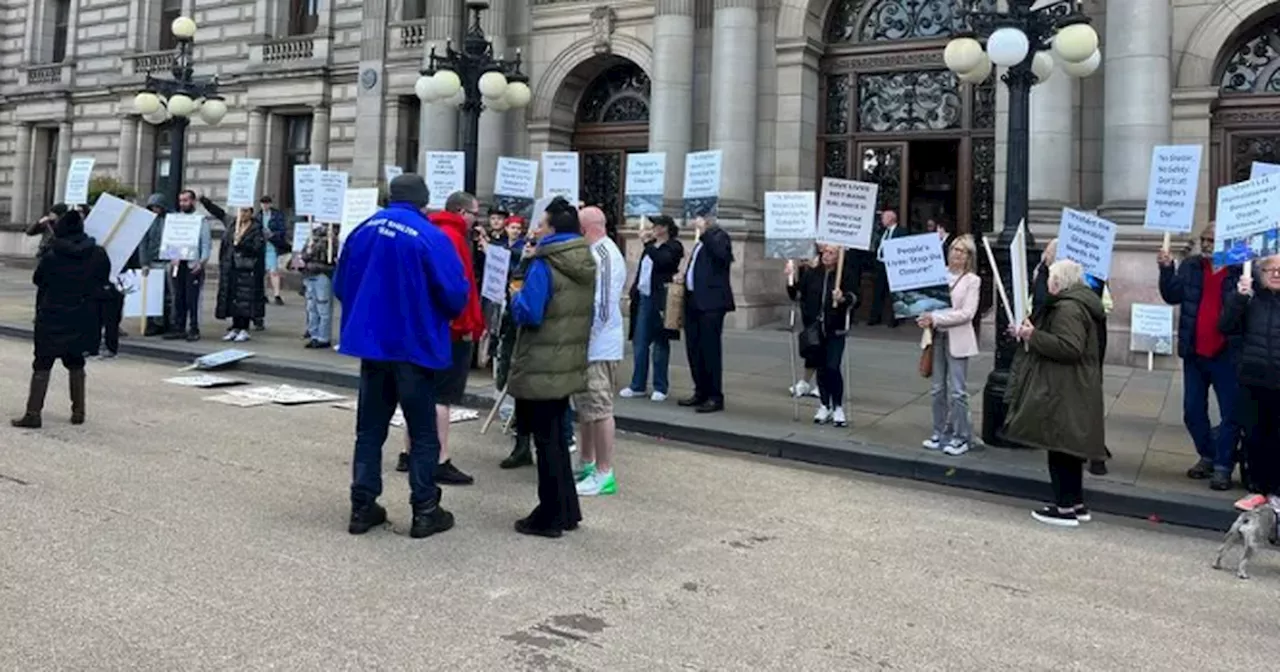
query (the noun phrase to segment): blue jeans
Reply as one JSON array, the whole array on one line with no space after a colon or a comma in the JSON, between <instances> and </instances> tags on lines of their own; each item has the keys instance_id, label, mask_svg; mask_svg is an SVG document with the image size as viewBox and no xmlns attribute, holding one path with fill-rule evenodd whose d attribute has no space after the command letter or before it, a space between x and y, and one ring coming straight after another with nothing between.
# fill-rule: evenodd
<instances>
[{"instance_id":1,"label":"blue jeans","mask_svg":"<svg viewBox=\"0 0 1280 672\"><path fill-rule=\"evenodd\" d=\"M643 392L647 389L650 360L650 348L652 345L652 357L654 390L666 395L669 390L669 379L668 374L670 351L670 345L664 329L658 306L653 298L641 295L636 313L636 321L633 344L634 364L633 378L629 387L634 391Z\"/></svg>"},{"instance_id":2,"label":"blue jeans","mask_svg":"<svg viewBox=\"0 0 1280 672\"><path fill-rule=\"evenodd\" d=\"M307 334L314 340L326 343L330 341L332 312L331 279L326 275L321 274L304 278L307 325Z\"/></svg>"},{"instance_id":3,"label":"blue jeans","mask_svg":"<svg viewBox=\"0 0 1280 672\"><path fill-rule=\"evenodd\" d=\"M389 425L398 404L402 408L409 438L409 479L412 504L437 500L438 489L434 482L434 475L440 452L436 418L435 372L408 362L389 362L362 360L361 364L351 494L352 505L362 505L376 500L382 492L382 449L387 438Z\"/></svg>"},{"instance_id":4,"label":"blue jeans","mask_svg":"<svg viewBox=\"0 0 1280 672\"><path fill-rule=\"evenodd\" d=\"M1236 415L1236 410L1239 391L1235 367L1229 355L1224 353L1214 358L1206 358L1192 354L1184 359L1184 423L1194 442L1197 452L1202 459L1213 463L1215 471L1229 473L1234 469L1235 449L1239 439L1239 427ZM1208 411L1208 397L1210 386L1215 393L1222 421L1215 441L1212 435Z\"/></svg>"}]
</instances>

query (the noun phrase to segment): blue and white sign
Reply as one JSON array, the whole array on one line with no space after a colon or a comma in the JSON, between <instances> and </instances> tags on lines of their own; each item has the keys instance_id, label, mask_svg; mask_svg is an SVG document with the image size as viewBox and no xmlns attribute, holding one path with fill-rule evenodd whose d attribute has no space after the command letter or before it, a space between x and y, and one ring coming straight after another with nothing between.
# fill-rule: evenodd
<instances>
[{"instance_id":1,"label":"blue and white sign","mask_svg":"<svg viewBox=\"0 0 1280 672\"><path fill-rule=\"evenodd\" d=\"M1058 258L1074 260L1081 265L1085 273L1101 280L1108 280L1117 228L1114 223L1092 214L1064 207L1058 237Z\"/></svg>"}]
</instances>

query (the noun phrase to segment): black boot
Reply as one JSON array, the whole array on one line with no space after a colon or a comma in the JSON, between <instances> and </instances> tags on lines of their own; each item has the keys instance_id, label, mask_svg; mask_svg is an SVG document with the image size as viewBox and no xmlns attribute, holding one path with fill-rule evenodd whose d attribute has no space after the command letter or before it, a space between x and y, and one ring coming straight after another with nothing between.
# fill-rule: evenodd
<instances>
[{"instance_id":1,"label":"black boot","mask_svg":"<svg viewBox=\"0 0 1280 672\"><path fill-rule=\"evenodd\" d=\"M34 371L31 376L28 399L24 415L11 421L12 426L20 428L39 428L43 425L41 415L51 376L51 371Z\"/></svg>"},{"instance_id":2,"label":"black boot","mask_svg":"<svg viewBox=\"0 0 1280 672\"><path fill-rule=\"evenodd\" d=\"M454 526L454 515L440 506L441 490L437 487L435 497L429 501L412 504L412 522L410 532L410 538L425 538L435 534L447 531Z\"/></svg>"},{"instance_id":3,"label":"black boot","mask_svg":"<svg viewBox=\"0 0 1280 672\"><path fill-rule=\"evenodd\" d=\"M387 518L385 509L374 501L365 504L353 505L349 525L349 533L355 535L364 534L373 528L384 524Z\"/></svg>"},{"instance_id":4,"label":"black boot","mask_svg":"<svg viewBox=\"0 0 1280 672\"><path fill-rule=\"evenodd\" d=\"M533 458L531 448L531 437L526 434L518 434L511 454L501 462L500 467L503 469L513 469L533 465Z\"/></svg>"},{"instance_id":5,"label":"black boot","mask_svg":"<svg viewBox=\"0 0 1280 672\"><path fill-rule=\"evenodd\" d=\"M69 382L71 402L71 415L70 422L74 425L79 425L85 422L86 375L84 369L69 370Z\"/></svg>"}]
</instances>

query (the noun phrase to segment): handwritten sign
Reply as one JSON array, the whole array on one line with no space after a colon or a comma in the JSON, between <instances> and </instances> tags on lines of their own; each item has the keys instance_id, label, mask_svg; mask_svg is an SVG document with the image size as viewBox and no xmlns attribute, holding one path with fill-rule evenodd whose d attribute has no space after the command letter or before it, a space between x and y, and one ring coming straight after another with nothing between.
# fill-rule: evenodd
<instances>
[{"instance_id":1,"label":"handwritten sign","mask_svg":"<svg viewBox=\"0 0 1280 672\"><path fill-rule=\"evenodd\" d=\"M503 303L506 299L506 291L510 267L511 251L496 245L491 245L486 250L484 273L481 293L484 298L497 303Z\"/></svg>"},{"instance_id":2,"label":"handwritten sign","mask_svg":"<svg viewBox=\"0 0 1280 672\"><path fill-rule=\"evenodd\" d=\"M766 192L764 201L765 207L765 257L786 259L809 258L814 254L816 207L816 194L810 190L790 192Z\"/></svg>"},{"instance_id":3,"label":"handwritten sign","mask_svg":"<svg viewBox=\"0 0 1280 672\"><path fill-rule=\"evenodd\" d=\"M1135 303L1131 307L1131 333L1130 350L1166 355L1172 354L1174 315L1173 306Z\"/></svg>"},{"instance_id":4,"label":"handwritten sign","mask_svg":"<svg viewBox=\"0 0 1280 672\"><path fill-rule=\"evenodd\" d=\"M854 249L870 250L874 226L878 188L877 184L844 179L824 178L818 208L817 231L817 243L836 245Z\"/></svg>"},{"instance_id":5,"label":"handwritten sign","mask_svg":"<svg viewBox=\"0 0 1280 672\"><path fill-rule=\"evenodd\" d=\"M1058 235L1059 242L1058 257L1075 261L1081 264L1085 273L1103 280L1108 280L1116 234L1116 225L1109 221L1085 212L1064 208Z\"/></svg>"},{"instance_id":6,"label":"handwritten sign","mask_svg":"<svg viewBox=\"0 0 1280 672\"><path fill-rule=\"evenodd\" d=\"M534 160L520 159L512 157L499 157L496 169L494 193L496 205L513 214L529 214L528 209L534 204L538 172L538 162Z\"/></svg>"},{"instance_id":7,"label":"handwritten sign","mask_svg":"<svg viewBox=\"0 0 1280 672\"><path fill-rule=\"evenodd\" d=\"M88 194L93 168L95 164L95 157L76 157L71 159L68 169L63 202L69 206L88 204Z\"/></svg>"},{"instance_id":8,"label":"handwritten sign","mask_svg":"<svg viewBox=\"0 0 1280 672\"><path fill-rule=\"evenodd\" d=\"M542 152L542 193L543 197L561 196L571 203L577 204L579 200L579 186L580 182L579 167L579 157L577 152Z\"/></svg>"},{"instance_id":9,"label":"handwritten sign","mask_svg":"<svg viewBox=\"0 0 1280 672\"><path fill-rule=\"evenodd\" d=\"M433 209L443 209L449 196L456 192L465 190L465 153L456 151L431 151L426 154L427 175L425 180L429 191L429 207Z\"/></svg>"},{"instance_id":10,"label":"handwritten sign","mask_svg":"<svg viewBox=\"0 0 1280 672\"><path fill-rule=\"evenodd\" d=\"M1271 174L1280 173L1280 165L1256 161L1251 164L1250 180L1254 180Z\"/></svg>"},{"instance_id":11,"label":"handwritten sign","mask_svg":"<svg viewBox=\"0 0 1280 672\"><path fill-rule=\"evenodd\" d=\"M228 176L228 182L226 204L229 208L252 208L255 204L258 172L260 167L260 160L255 158L238 158L232 160Z\"/></svg>"},{"instance_id":12,"label":"handwritten sign","mask_svg":"<svg viewBox=\"0 0 1280 672\"><path fill-rule=\"evenodd\" d=\"M384 179L388 186L397 177L403 174L405 172L401 167L387 164L388 165L384 165Z\"/></svg>"},{"instance_id":13,"label":"handwritten sign","mask_svg":"<svg viewBox=\"0 0 1280 672\"><path fill-rule=\"evenodd\" d=\"M341 171L321 171L318 175L314 217L318 221L326 223L344 223L344 199L348 191L349 177L348 173Z\"/></svg>"},{"instance_id":14,"label":"handwritten sign","mask_svg":"<svg viewBox=\"0 0 1280 672\"><path fill-rule=\"evenodd\" d=\"M357 188L355 189L347 189L343 201L343 214L341 218L343 240L355 228L378 212L378 188Z\"/></svg>"},{"instance_id":15,"label":"handwritten sign","mask_svg":"<svg viewBox=\"0 0 1280 672\"><path fill-rule=\"evenodd\" d=\"M320 165L316 164L295 165L293 169L294 211L298 216L314 216L316 212L320 175L323 171Z\"/></svg>"},{"instance_id":16,"label":"handwritten sign","mask_svg":"<svg viewBox=\"0 0 1280 672\"><path fill-rule=\"evenodd\" d=\"M1025 220L1020 223L1010 248L1013 311L1015 324L1022 324L1029 316L1028 302L1030 289L1028 257Z\"/></svg>"},{"instance_id":17,"label":"handwritten sign","mask_svg":"<svg viewBox=\"0 0 1280 672\"><path fill-rule=\"evenodd\" d=\"M291 249L292 253L300 253L305 249L311 235L313 227L308 221L296 222L293 233Z\"/></svg>"},{"instance_id":18,"label":"handwritten sign","mask_svg":"<svg viewBox=\"0 0 1280 672\"><path fill-rule=\"evenodd\" d=\"M199 249L204 221L202 216L198 214L192 214L170 213L165 215L160 247L160 258L168 260L197 260L199 253Z\"/></svg>"},{"instance_id":19,"label":"handwritten sign","mask_svg":"<svg viewBox=\"0 0 1280 672\"><path fill-rule=\"evenodd\" d=\"M646 216L661 214L665 191L666 153L650 153L628 154L627 159L625 189L625 215L629 217Z\"/></svg>"},{"instance_id":20,"label":"handwritten sign","mask_svg":"<svg viewBox=\"0 0 1280 672\"><path fill-rule=\"evenodd\" d=\"M683 193L685 217L713 216L718 213L718 201L721 188L722 153L719 149L686 154Z\"/></svg>"},{"instance_id":21,"label":"handwritten sign","mask_svg":"<svg viewBox=\"0 0 1280 672\"><path fill-rule=\"evenodd\" d=\"M1170 233L1189 234L1193 228L1202 153L1201 145L1183 145L1179 146L1158 146L1153 149L1144 227L1150 230Z\"/></svg>"}]
</instances>

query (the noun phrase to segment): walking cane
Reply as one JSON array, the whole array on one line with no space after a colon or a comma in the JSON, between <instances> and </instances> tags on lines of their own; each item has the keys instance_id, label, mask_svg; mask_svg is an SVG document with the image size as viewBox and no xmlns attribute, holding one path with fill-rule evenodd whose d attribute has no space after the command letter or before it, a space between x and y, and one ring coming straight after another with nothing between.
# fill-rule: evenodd
<instances>
[{"instance_id":1,"label":"walking cane","mask_svg":"<svg viewBox=\"0 0 1280 672\"><path fill-rule=\"evenodd\" d=\"M507 387L508 386L504 385L480 430L481 435L486 434L501 406L508 396ZM519 337L522 330L517 329L514 343L512 349L513 355L518 343ZM514 416L513 412L504 425L504 432L509 429L511 420ZM496 369L496 357L495 359L495 371ZM508 368L508 376L511 374Z\"/></svg>"}]
</instances>

